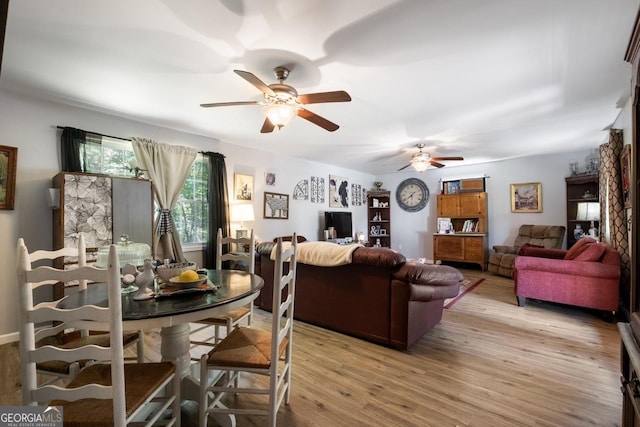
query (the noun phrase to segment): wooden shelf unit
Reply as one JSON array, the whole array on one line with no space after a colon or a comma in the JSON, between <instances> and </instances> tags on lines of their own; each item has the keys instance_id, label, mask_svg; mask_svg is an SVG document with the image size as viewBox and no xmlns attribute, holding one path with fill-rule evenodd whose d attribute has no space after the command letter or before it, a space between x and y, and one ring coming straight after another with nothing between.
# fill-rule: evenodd
<instances>
[{"instance_id":1,"label":"wooden shelf unit","mask_svg":"<svg viewBox=\"0 0 640 427\"><path fill-rule=\"evenodd\" d=\"M434 261L451 261L478 264L484 272L486 264L487 244L487 193L483 191L475 192L461 192L453 194L441 194L437 196L437 212L438 218L450 218L453 226L453 233L435 233L433 237L433 243ZM465 224L472 224L471 230L465 231Z\"/></svg>"},{"instance_id":2,"label":"wooden shelf unit","mask_svg":"<svg viewBox=\"0 0 640 427\"><path fill-rule=\"evenodd\" d=\"M367 213L368 217L367 240L367 246L376 246L378 239L380 247L391 247L391 214L390 191L377 191L373 190L368 192L367 197ZM374 233L373 230L384 230L386 234ZM374 208L374 199L378 201L378 206ZM381 208L380 204L384 205Z\"/></svg>"},{"instance_id":3,"label":"wooden shelf unit","mask_svg":"<svg viewBox=\"0 0 640 427\"><path fill-rule=\"evenodd\" d=\"M567 222L566 235L567 233L567 249L571 248L578 240L574 237L574 232L576 225L580 225L584 233L587 234L590 227L591 221L582 221L577 219L578 205L582 202L599 202L599 174L583 174L570 176L565 178L566 184ZM600 227L599 221L593 221L595 226L599 231Z\"/></svg>"}]
</instances>

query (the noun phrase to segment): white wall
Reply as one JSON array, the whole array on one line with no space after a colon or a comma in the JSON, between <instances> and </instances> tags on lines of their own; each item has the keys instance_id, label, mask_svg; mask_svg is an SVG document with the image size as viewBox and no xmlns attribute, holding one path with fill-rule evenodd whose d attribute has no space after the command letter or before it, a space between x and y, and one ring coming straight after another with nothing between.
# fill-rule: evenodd
<instances>
[{"instance_id":1,"label":"white wall","mask_svg":"<svg viewBox=\"0 0 640 427\"><path fill-rule=\"evenodd\" d=\"M445 168L428 170L422 173L412 172L404 172L378 176L378 180L383 182L385 188L392 191L392 247L400 251L407 257L433 257L432 236L436 228L436 197L440 188L440 181L487 176L486 183L486 190L488 194L488 246L491 252L492 245L513 243L520 225L525 224L556 225L566 225L565 177L569 175L569 163L578 161L582 166L590 150L576 152L532 157L467 166L456 166L449 162ZM395 190L400 182L408 177L417 177L427 183L431 194L427 207L422 211L415 213L409 213L400 209L395 200ZM511 213L510 184L540 182L542 186L542 213Z\"/></svg>"},{"instance_id":2,"label":"white wall","mask_svg":"<svg viewBox=\"0 0 640 427\"><path fill-rule=\"evenodd\" d=\"M15 248L18 237L24 237L29 249L52 249L52 213L45 200L46 189L51 186L51 178L59 172L59 131L56 126L69 126L120 137L144 137L163 143L185 145L204 151L220 152L226 156L229 190L233 191L233 172L250 173L255 176L255 193L254 206L257 221L245 224L255 229L258 240L269 240L279 235L290 234L294 231L312 240L318 239L322 225L320 221L321 214L328 209L328 193L322 205L290 198L296 182L315 176L324 177L327 190L329 174L347 177L349 182L371 187L374 176L324 164L295 159L284 155L249 150L213 139L141 123L115 116L49 102L43 102L0 91L0 144L18 147L17 181L15 209L0 211L0 281L0 344L17 339L18 317L15 278ZM262 219L263 205L264 173L268 170L277 174L276 185L266 191L289 194L290 204L289 220ZM354 214L354 231L364 230L366 226L366 207L350 207Z\"/></svg>"},{"instance_id":3,"label":"white wall","mask_svg":"<svg viewBox=\"0 0 640 427\"><path fill-rule=\"evenodd\" d=\"M34 100L0 90L0 144L18 147L17 187L15 209L0 211L0 271L5 272L0 277L0 344L17 339L18 318L15 282L15 246L18 237L24 237L30 249L52 249L52 215L44 197L53 176L59 172L59 132L56 125L69 126L121 137L139 136L165 143L190 146L203 151L221 152L226 156L229 189L232 193L233 172L253 174L255 178L254 205L256 221L247 225L255 229L258 240L264 241L295 231L311 240L320 239L322 226L321 215L328 208L328 193L324 205L290 199L289 220L262 219L263 191L292 194L294 186L301 180L316 176L324 177L327 188L329 174L347 177L350 181L371 189L373 181L380 180L392 193L392 247L399 250L408 257L432 257L432 235L436 223L435 196L438 192L440 179L454 179L487 175L487 190L489 198L489 246L513 242L518 226L527 223L565 225L565 176L569 175L569 162L583 162L588 152L570 153L467 166L450 165L442 169L431 169L423 173L406 172L375 176L324 164L295 159L284 155L250 150L213 139L150 125L88 110ZM401 210L395 201L395 189L402 180L412 176L424 179L432 193L427 208L417 213L408 213ZM510 183L541 182L543 191L543 212L536 214L515 214L510 212ZM354 214L354 232L366 230L366 205L349 208ZM276 186L264 186L265 171L276 172ZM198 261L198 254L191 254Z\"/></svg>"}]
</instances>

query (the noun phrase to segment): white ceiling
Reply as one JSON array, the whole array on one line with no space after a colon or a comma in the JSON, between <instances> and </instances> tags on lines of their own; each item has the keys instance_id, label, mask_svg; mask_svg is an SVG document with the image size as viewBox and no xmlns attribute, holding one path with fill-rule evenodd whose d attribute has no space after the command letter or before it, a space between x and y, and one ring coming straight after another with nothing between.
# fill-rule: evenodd
<instances>
[{"instance_id":1,"label":"white ceiling","mask_svg":"<svg viewBox=\"0 0 640 427\"><path fill-rule=\"evenodd\" d=\"M465 156L465 162L442 162L451 166L555 152L594 148L606 139L606 128L613 123L629 94L631 66L623 60L639 0L134 0L10 0L0 89L18 92L106 112L262 150L286 152L295 156L376 174L392 172L407 164L416 143L424 142L432 156ZM252 72L268 84L276 82L271 69L279 65L290 65L292 71L286 82L302 93L345 90L354 98L351 103L311 104L308 109L340 125L333 134L300 118L268 135L259 133L264 118L258 105L201 109L200 103L262 100L258 90L233 72L234 68Z\"/></svg>"}]
</instances>

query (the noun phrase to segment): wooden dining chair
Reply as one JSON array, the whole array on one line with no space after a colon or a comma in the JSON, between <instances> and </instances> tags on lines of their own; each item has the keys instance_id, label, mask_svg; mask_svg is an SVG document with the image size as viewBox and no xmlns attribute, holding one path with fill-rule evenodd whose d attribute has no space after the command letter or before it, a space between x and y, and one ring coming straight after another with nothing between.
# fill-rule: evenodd
<instances>
[{"instance_id":1,"label":"wooden dining chair","mask_svg":"<svg viewBox=\"0 0 640 427\"><path fill-rule=\"evenodd\" d=\"M202 345L209 346L214 346L222 340L221 328L225 328L225 335L228 335L232 329L238 326L246 319L248 327L252 325L253 317L253 301L246 305L222 314L218 316L200 320L195 322L198 326L191 330L190 335L193 336L197 335L202 336L204 331L213 327L213 333L202 339L191 339L191 348ZM223 262L231 261L247 263L248 268L248 272L252 274L255 272L255 239L253 230L251 229L248 237L235 238L222 236L222 229L219 228L217 233L216 248L216 270L222 270L223 266ZM232 245L243 245L247 248L247 252L233 251Z\"/></svg>"},{"instance_id":2,"label":"wooden dining chair","mask_svg":"<svg viewBox=\"0 0 640 427\"><path fill-rule=\"evenodd\" d=\"M109 335L105 333L97 333L86 330L73 330L60 325L50 330L36 345L54 345L63 348L72 348L90 343L101 346L108 345ZM67 247L54 251L38 250L28 254L30 265L41 264L45 261L52 261L61 257L66 257L77 260L77 267L87 266L86 246L84 236L80 233L77 248ZM37 364L37 373L48 377L44 384L52 384L64 379L68 380L74 378L87 361L83 360L69 363L58 360L51 360ZM137 343L137 362L144 362L144 348L143 331L137 332L128 332L123 334L123 344L126 348ZM88 280L78 280L77 285L78 291L86 290ZM25 243L21 237L18 242L18 248Z\"/></svg>"},{"instance_id":3,"label":"wooden dining chair","mask_svg":"<svg viewBox=\"0 0 640 427\"><path fill-rule=\"evenodd\" d=\"M63 406L63 422L65 426L124 426L133 421L145 421L139 425L154 425L162 420L162 425L180 425L180 380L173 363L124 363L124 357L120 268L115 245L110 246L107 270L85 265L69 271L46 266L32 268L27 247L20 241L17 258L17 278L19 289L20 315L20 349L23 405L35 405L43 403L49 406ZM73 280L105 283L108 287L108 301L101 302L101 306L87 304L76 309L64 309L59 306L61 300L33 304L33 294L36 289L59 282L68 282ZM109 339L104 346L88 343L70 348L48 345L37 347L37 343L42 335L47 336L59 326L82 330L99 330L108 331ZM37 384L37 364L52 360L60 360L71 364L83 360L92 360L64 387ZM167 409L171 409L171 419L167 420Z\"/></svg>"},{"instance_id":4,"label":"wooden dining chair","mask_svg":"<svg viewBox=\"0 0 640 427\"><path fill-rule=\"evenodd\" d=\"M243 327L236 328L207 354L202 355L200 362L199 426L206 426L209 414L213 413L255 415L267 416L268 421L266 425L275 426L278 409L283 401L288 405L291 391L291 372L292 340L297 251L297 239L295 233L291 243L283 243L279 237L276 247L276 258L274 267L273 308L271 329L267 331L255 328ZM227 407L220 402L225 393L262 395L268 397L268 402L257 402L255 406L240 408ZM244 378L238 383L237 378L241 372L269 376L268 386L264 387L263 383Z\"/></svg>"}]
</instances>

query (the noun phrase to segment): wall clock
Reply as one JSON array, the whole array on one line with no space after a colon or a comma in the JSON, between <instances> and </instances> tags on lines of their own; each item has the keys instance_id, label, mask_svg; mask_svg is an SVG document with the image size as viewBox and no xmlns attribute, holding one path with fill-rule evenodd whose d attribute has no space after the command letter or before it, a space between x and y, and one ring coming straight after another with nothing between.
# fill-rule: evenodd
<instances>
[{"instance_id":1,"label":"wall clock","mask_svg":"<svg viewBox=\"0 0 640 427\"><path fill-rule=\"evenodd\" d=\"M427 204L429 197L429 190L426 184L421 180L417 178L408 178L399 184L396 191L396 199L400 208L408 212L417 212L423 209Z\"/></svg>"}]
</instances>

